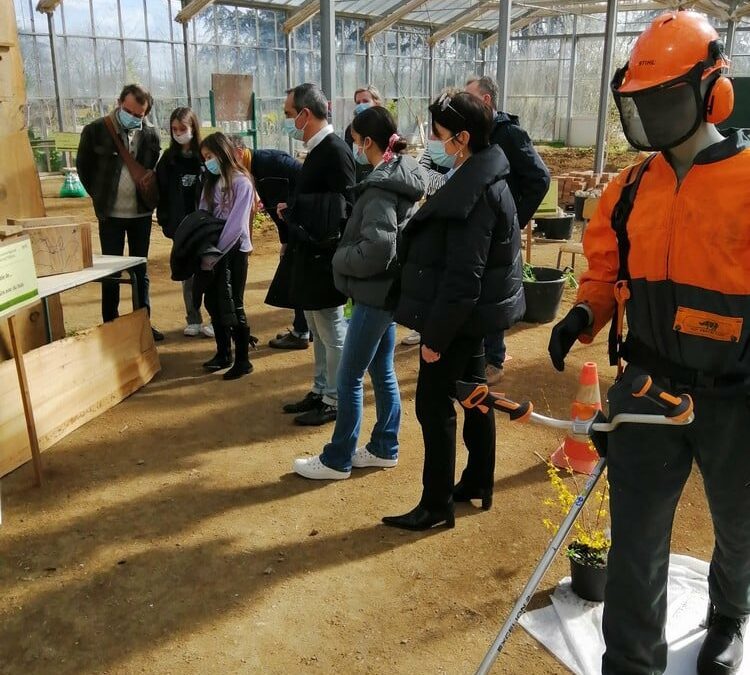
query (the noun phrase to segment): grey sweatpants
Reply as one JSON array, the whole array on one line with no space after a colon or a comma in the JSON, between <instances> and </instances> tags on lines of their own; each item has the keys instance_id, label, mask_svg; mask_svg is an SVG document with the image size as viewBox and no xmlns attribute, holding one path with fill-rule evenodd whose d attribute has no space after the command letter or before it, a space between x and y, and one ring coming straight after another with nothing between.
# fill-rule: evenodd
<instances>
[{"instance_id":1,"label":"grey sweatpants","mask_svg":"<svg viewBox=\"0 0 750 675\"><path fill-rule=\"evenodd\" d=\"M607 462L611 494L612 547L609 555L603 626L606 648L602 665L603 675L655 675L665 672L667 656L664 628L666 618L668 565L671 533L677 503L695 460L701 472L714 527L715 543L708 580L710 597L719 612L732 617L750 615L750 447L750 408L747 394L741 393L723 398L688 391L695 402L695 421L690 425L679 427L636 425L624 425L609 435ZM609 392L610 416L622 412L657 412L654 404L630 395L632 379L643 371L631 366ZM661 386L678 394L668 381L654 379ZM695 616L696 629L704 618Z\"/></svg>"},{"instance_id":2,"label":"grey sweatpants","mask_svg":"<svg viewBox=\"0 0 750 675\"><path fill-rule=\"evenodd\" d=\"M194 277L190 277L190 278L182 282L182 288L183 296L186 312L186 324L190 325L195 324L202 325L202 317L199 306L197 309L194 305L193 296L193 289Z\"/></svg>"}]
</instances>

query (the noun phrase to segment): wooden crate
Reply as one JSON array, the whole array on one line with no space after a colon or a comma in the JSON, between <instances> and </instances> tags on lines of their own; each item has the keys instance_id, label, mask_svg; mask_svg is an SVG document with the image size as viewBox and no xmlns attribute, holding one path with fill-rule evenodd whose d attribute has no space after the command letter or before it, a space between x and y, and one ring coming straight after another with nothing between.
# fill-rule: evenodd
<instances>
[{"instance_id":1,"label":"wooden crate","mask_svg":"<svg viewBox=\"0 0 750 675\"><path fill-rule=\"evenodd\" d=\"M72 224L51 224L28 225L24 226L24 232L30 236L37 276L41 277L70 272L78 271L93 265L93 254L91 236L91 225L87 223L76 223Z\"/></svg>"}]
</instances>

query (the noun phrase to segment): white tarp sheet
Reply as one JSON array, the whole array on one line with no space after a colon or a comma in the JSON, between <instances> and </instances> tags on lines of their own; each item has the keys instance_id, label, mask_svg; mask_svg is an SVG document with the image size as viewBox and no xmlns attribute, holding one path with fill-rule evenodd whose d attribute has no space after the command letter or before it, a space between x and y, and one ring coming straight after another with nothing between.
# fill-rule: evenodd
<instances>
[{"instance_id":1,"label":"white tarp sheet","mask_svg":"<svg viewBox=\"0 0 750 675\"><path fill-rule=\"evenodd\" d=\"M521 625L560 660L570 671L579 675L600 675L604 645L601 628L603 605L582 600L571 591L570 578L566 576L552 594L552 605L523 615L520 620ZM708 602L708 589L707 584L708 564L687 556L670 555L668 594L668 610L666 636L669 644L668 665L665 675L696 675L695 663L705 632L701 626L705 618ZM750 659L744 659L739 675L750 675Z\"/></svg>"}]
</instances>

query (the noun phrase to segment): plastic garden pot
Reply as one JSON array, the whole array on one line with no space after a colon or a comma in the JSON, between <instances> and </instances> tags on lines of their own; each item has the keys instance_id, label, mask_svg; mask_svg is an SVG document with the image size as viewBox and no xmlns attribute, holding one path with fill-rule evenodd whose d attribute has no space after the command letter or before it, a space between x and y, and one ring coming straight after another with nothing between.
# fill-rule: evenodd
<instances>
[{"instance_id":1,"label":"plastic garden pot","mask_svg":"<svg viewBox=\"0 0 750 675\"><path fill-rule=\"evenodd\" d=\"M604 594L607 576L607 567L596 567L584 564L574 557L570 557L571 581L571 587L574 593L584 600L595 602L602 602L604 599Z\"/></svg>"},{"instance_id":2,"label":"plastic garden pot","mask_svg":"<svg viewBox=\"0 0 750 675\"><path fill-rule=\"evenodd\" d=\"M561 301L566 281L564 272L555 268L539 267L532 267L536 281L523 281L526 304L526 312L522 321L530 323L547 323L553 321L556 317Z\"/></svg>"},{"instance_id":3,"label":"plastic garden pot","mask_svg":"<svg viewBox=\"0 0 750 675\"><path fill-rule=\"evenodd\" d=\"M583 210L586 198L585 196L574 196L574 214L575 220L583 221Z\"/></svg>"},{"instance_id":4,"label":"plastic garden pot","mask_svg":"<svg viewBox=\"0 0 750 675\"><path fill-rule=\"evenodd\" d=\"M572 234L574 214L559 217L541 218L537 219L538 227L542 229L547 239L562 240L567 240L571 238Z\"/></svg>"}]
</instances>

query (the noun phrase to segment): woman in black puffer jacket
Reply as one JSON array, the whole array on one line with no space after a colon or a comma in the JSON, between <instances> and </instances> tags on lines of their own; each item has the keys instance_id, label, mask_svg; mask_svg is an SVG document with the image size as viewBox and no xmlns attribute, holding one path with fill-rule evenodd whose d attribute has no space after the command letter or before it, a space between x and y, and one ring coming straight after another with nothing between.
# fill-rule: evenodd
<instances>
[{"instance_id":1,"label":"woman in black puffer jacket","mask_svg":"<svg viewBox=\"0 0 750 675\"><path fill-rule=\"evenodd\" d=\"M399 255L402 267L400 296L395 314L396 322L421 332L422 339L415 411L422 427L425 449L422 497L417 507L405 515L382 518L385 524L418 531L443 523L452 528L454 522L454 502L480 498L484 509L491 507L495 457L495 428L493 415L474 409L466 411L463 435L469 453L468 464L455 488L456 435L455 384L457 380L485 382L483 337L509 328L525 313L520 236L513 199L506 182L510 167L502 150L488 143L493 114L482 102L463 92L451 97L443 94L430 108L433 137L430 143L430 155L442 163L455 162L445 186L409 221L403 232Z\"/></svg>"}]
</instances>

